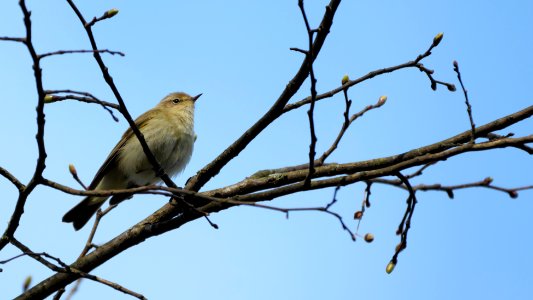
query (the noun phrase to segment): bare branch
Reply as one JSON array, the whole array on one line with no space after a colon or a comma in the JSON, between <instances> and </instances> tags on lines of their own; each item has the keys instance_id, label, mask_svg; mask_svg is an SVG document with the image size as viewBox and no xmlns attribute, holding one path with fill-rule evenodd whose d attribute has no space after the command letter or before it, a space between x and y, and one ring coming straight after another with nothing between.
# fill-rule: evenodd
<instances>
[{"instance_id":1,"label":"bare branch","mask_svg":"<svg viewBox=\"0 0 533 300\"><path fill-rule=\"evenodd\" d=\"M3 41L10 41L24 43L26 42L26 39L22 37L9 37L3 36L5 37L0 37L0 40Z\"/></svg>"},{"instance_id":2,"label":"bare branch","mask_svg":"<svg viewBox=\"0 0 533 300\"><path fill-rule=\"evenodd\" d=\"M467 107L467 111L472 132L471 143L474 143L476 134L475 129L475 124L473 120L472 111L472 109L469 100L467 90L466 90L462 80L461 75L459 68L458 62L454 60L453 64L454 66L454 70L456 73L462 89L465 99L465 103Z\"/></svg>"},{"instance_id":3,"label":"bare branch","mask_svg":"<svg viewBox=\"0 0 533 300\"><path fill-rule=\"evenodd\" d=\"M103 16L96 18L95 16L89 23L85 23L84 21L84 26L87 28L89 28L96 24L98 22L112 17L118 13L118 10L116 9L111 9L107 11L102 15Z\"/></svg>"},{"instance_id":4,"label":"bare branch","mask_svg":"<svg viewBox=\"0 0 533 300\"><path fill-rule=\"evenodd\" d=\"M346 110L344 114L345 116L345 120L339 132L337 137L333 143L328 150L323 153L321 157L317 161L317 165L323 165L324 161L337 149L339 143L347 130L352 123L357 119L362 116L368 111L381 107L385 103L387 98L382 95L376 104L367 106L359 112L353 115L348 119L347 116L351 102L347 97L347 92L345 92Z\"/></svg>"},{"instance_id":5,"label":"bare branch","mask_svg":"<svg viewBox=\"0 0 533 300\"><path fill-rule=\"evenodd\" d=\"M305 53L308 66L310 81L310 88L311 98L310 107L307 113L309 121L310 133L309 158L308 169L308 174L305 179L304 184L308 186L314 173L314 166L316 151L316 147L317 139L315 131L314 118L314 111L317 93L316 86L317 79L316 81L313 65L314 59L313 60L314 55L313 40L314 34L316 31L311 29L305 10L303 0L299 0L298 3L305 25L308 35L308 49Z\"/></svg>"},{"instance_id":6,"label":"bare branch","mask_svg":"<svg viewBox=\"0 0 533 300\"><path fill-rule=\"evenodd\" d=\"M108 286L116 290L140 299L147 299L142 295L130 290L118 284L102 278L97 276L92 275L71 267L65 263L60 259L49 254L45 252L37 253L32 251L26 246L21 243L16 239L12 239L12 244L21 250L23 253L7 261L9 261L18 258L22 256L29 256L33 258L47 267L56 272L75 275L81 277L86 278L98 282ZM61 267L59 267L47 261L43 257L56 261ZM27 296L31 297L32 295L31 291L29 291Z\"/></svg>"},{"instance_id":7,"label":"bare branch","mask_svg":"<svg viewBox=\"0 0 533 300\"><path fill-rule=\"evenodd\" d=\"M271 123L284 113L284 107L302 85L309 73L309 65L306 58L302 63L299 70L287 85L271 108L253 125L247 131L210 163L204 167L193 177L188 182L186 189L198 191L201 187L213 177L217 175L226 164L235 157L258 135ZM320 51L332 25L334 15L340 3L340 0L331 0L326 9L314 41L313 47L314 51L313 61Z\"/></svg>"},{"instance_id":8,"label":"bare branch","mask_svg":"<svg viewBox=\"0 0 533 300\"><path fill-rule=\"evenodd\" d=\"M99 49L95 50L60 50L52 52L41 54L39 56L41 59L50 56L80 53L93 53L97 52L102 53L107 53L113 55L125 56L126 55L122 52L118 51L114 51L106 49Z\"/></svg>"},{"instance_id":9,"label":"bare branch","mask_svg":"<svg viewBox=\"0 0 533 300\"><path fill-rule=\"evenodd\" d=\"M392 156L365 161L336 164L324 164L325 160L337 147L350 124L356 119L372 108L368 107L349 118L350 101L347 94L348 88L373 77L405 68L416 68L428 77L434 90L439 85L444 85L450 90L455 90L455 85L434 79L432 71L421 63L441 41L442 34L437 35L429 49L414 60L394 67L377 70L355 80L346 82L340 87L318 96L316 91L313 64L328 34L340 0L332 0L326 10L318 29L311 29L300 0L301 7L309 37L309 50L292 49L305 54L299 70L280 95L269 111L227 149L190 179L185 190L178 189L158 163L129 114L122 98L101 56L106 50L98 50L91 28L99 21L112 17L119 11L111 10L87 23L72 0L67 0L86 30L92 50L75 50L71 53L92 52L105 80L117 99L118 105L100 101L88 93L70 92L66 95L45 94L39 85L40 79L39 59L43 57L35 55L31 41L29 14L21 0L27 34L21 41L26 45L32 56L39 95L38 118L38 134L39 158L34 176L27 187L20 184L17 205L11 224L0 242L0 250L7 242L18 243L13 237L27 197L39 183L75 195L108 195L140 193L148 193L172 197L171 202L110 241L95 247L93 240L101 218L114 207L99 211L91 232L79 258L69 266L57 258L56 262L61 268L50 262L44 254L24 251L37 260L41 259L58 269L55 274L27 291L21 298L44 298L79 278L87 278L108 284L121 291L126 289L87 273L125 250L145 241L149 238L177 228L191 221L233 206L244 205L281 211L287 215L293 211L316 211L328 213L337 219L354 240L358 232L352 233L338 213L329 210L337 201L337 191L343 186L363 181L367 183L362 211L370 202L370 185L385 176L398 175L397 185L410 191L405 215L399 227L402 241L392 260L396 263L398 255L405 247L412 216L416 204L415 191L420 190L458 189L475 186L411 186L409 179L420 175L429 165L466 152L487 150L506 147L513 147L527 151L531 149L527 143L533 143L533 135L514 138L510 136L491 138L495 131L502 129L530 117L533 113L533 106L477 128L471 122L473 129L437 143ZM43 137L44 123L43 103L49 100L53 102L68 99L74 100L100 104L111 112L110 108L118 109L124 116L139 140L157 176L161 177L168 187L152 186L110 191L93 191L75 190L43 178L45 154ZM238 183L215 190L198 192L210 179L217 175L224 166L246 148L249 143L282 114L309 103L309 117L311 136L309 162L305 164L261 171ZM342 90L345 94L346 107L343 125L335 141L319 160L315 160L316 135L313 143L314 127L314 106L318 100L333 96ZM333 200L323 207L282 208L256 203L303 191L335 186ZM311 96L292 104L287 104L309 76L311 79ZM492 186L496 189L510 193L532 188L528 186L510 190ZM489 141L481 143L469 143L474 137L487 137ZM414 173L404 176L401 172L412 167L420 167ZM16 185L7 171L1 174ZM142 295L126 290L140 299L145 299ZM51 52L42 54L48 56L61 54Z\"/></svg>"},{"instance_id":10,"label":"bare branch","mask_svg":"<svg viewBox=\"0 0 533 300\"><path fill-rule=\"evenodd\" d=\"M76 100L81 102L90 103L95 103L101 105L103 109L107 111L111 116L115 122L118 122L119 120L114 114L110 107L120 112L120 106L116 104L101 100L93 95L89 93L70 90L46 90L45 92L47 95L46 99L46 103L52 103L67 100ZM69 94L60 96L52 95L55 94L61 94L64 93L73 93ZM76 94L78 95L71 95Z\"/></svg>"},{"instance_id":11,"label":"bare branch","mask_svg":"<svg viewBox=\"0 0 533 300\"><path fill-rule=\"evenodd\" d=\"M105 12L104 15L99 18L94 18L91 22L87 23L79 10L72 0L67 0L67 1L83 25L89 39L91 46L94 51L93 55L97 63L106 82L112 91L119 104L120 110L135 135L139 141L144 152L148 160L153 167L156 176L160 178L169 187L177 188L177 185L173 182L157 160L150 149L143 135L135 123L126 107L122 97L115 84L112 77L99 52L97 52L98 49L91 27L97 22L111 17L118 13L118 10L110 10ZM189 203L185 203L182 199L178 199L180 206L190 207Z\"/></svg>"},{"instance_id":12,"label":"bare branch","mask_svg":"<svg viewBox=\"0 0 533 300\"><path fill-rule=\"evenodd\" d=\"M26 188L24 184L23 184L12 174L4 168L0 166L0 174L13 184L19 191L20 192L21 192Z\"/></svg>"},{"instance_id":13,"label":"bare branch","mask_svg":"<svg viewBox=\"0 0 533 300\"><path fill-rule=\"evenodd\" d=\"M435 80L432 75L433 71L426 68L419 62L423 59L431 55L431 51L429 51L435 47L433 43L425 53L418 55L416 59L405 63L390 67L375 70L368 73L367 74L356 79L343 82L342 86L338 87L327 92L316 96L316 102L328 98L329 98L342 91L348 88L378 76L394 72L402 69L411 68L416 68L425 73L431 81L432 87L437 85L437 83L446 86L451 91L455 91L455 87L453 84ZM299 101L292 103L286 105L283 110L284 113L300 107L307 104L311 103L311 97L309 96Z\"/></svg>"},{"instance_id":14,"label":"bare branch","mask_svg":"<svg viewBox=\"0 0 533 300\"><path fill-rule=\"evenodd\" d=\"M407 205L405 213L399 226L397 230L397 234L401 236L401 241L399 245L396 249L394 254L389 264L392 265L392 269L387 268L387 271L389 274L397 263L397 259L400 252L404 250L407 246L407 238L408 232L411 226L411 220L417 203L416 194L407 178L399 172L397 172L396 175L402 182L406 187L409 192L409 196L407 200Z\"/></svg>"},{"instance_id":15,"label":"bare branch","mask_svg":"<svg viewBox=\"0 0 533 300\"><path fill-rule=\"evenodd\" d=\"M31 15L27 8L24 0L19 0L19 5L23 14L24 25L26 30L26 35L23 41L31 57L33 64L32 66L33 70L38 98L36 110L37 114L37 129L36 138L38 150L38 157L33 176L24 189L19 191L19 196L17 200L15 208L7 227L0 240L0 250L2 250L13 236L19 225L20 220L24 212L24 207L28 196L39 183L42 178L42 174L46 166L45 161L47 156L45 148L44 137L45 120L44 107L44 100L45 96L42 79L40 60L36 52L32 42L32 26L30 16Z\"/></svg>"}]
</instances>

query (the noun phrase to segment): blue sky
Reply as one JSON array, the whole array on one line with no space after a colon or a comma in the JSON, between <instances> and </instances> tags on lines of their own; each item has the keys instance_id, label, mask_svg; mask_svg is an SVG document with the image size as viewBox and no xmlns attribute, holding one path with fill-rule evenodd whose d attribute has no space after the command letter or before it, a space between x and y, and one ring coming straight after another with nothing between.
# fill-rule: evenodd
<instances>
[{"instance_id":1,"label":"blue sky","mask_svg":"<svg viewBox=\"0 0 533 300\"><path fill-rule=\"evenodd\" d=\"M372 202L359 231L376 235L374 243L352 242L334 218L320 213L293 213L287 221L282 213L244 207L211 215L221 229L215 231L203 219L134 247L95 270L94 274L125 286L152 299L429 299L526 299L533 291L533 246L529 237L533 192L524 190L515 201L504 194L479 188L456 192L454 201L437 192L420 193L407 248L391 276L384 271L399 240L394 233L404 211L406 192L376 185ZM191 94L204 93L197 106L195 152L186 170L175 179L179 186L214 158L268 109L301 64L302 54L290 51L290 47L305 48L308 40L296 1L238 1L114 1L77 3L88 20L115 6L121 13L93 27L100 48L123 51L127 56L103 56L133 116L138 116L171 91L182 90ZM458 60L472 101L475 123L481 125L532 104L533 52L533 3L529 1L457 1L436 2L414 1L344 1L340 6L330 34L315 66L319 93L337 87L344 73L354 79L375 69L403 63L425 51L437 32L445 32L442 43L424 63L440 80L456 82L451 61ZM455 135L469 128L463 96L442 88L432 92L426 76L415 70L404 70L368 81L349 90L355 112L384 95L389 101L354 124L330 161L347 162L396 154ZM84 181L89 181L127 126L123 119L116 124L100 106L67 101L46 106L46 143L48 156L45 177L77 188L67 169L73 163ZM35 140L35 90L29 57L22 45L0 42L0 87L2 91L0 117L0 164L26 183L33 173L37 152ZM291 112L275 122L203 189L212 189L238 181L258 170L302 163L307 159L309 138L306 109ZM76 232L60 221L63 214L80 199L40 186L30 197L16 237L36 252L45 251L70 263L79 255L90 228ZM413 183L454 184L477 181L492 175L494 183L508 188L532 184L533 159L519 150L506 149L483 153L472 153L437 164ZM83 29L65 1L27 1L33 17L35 46L39 52L90 48ZM105 100L115 102L91 55L75 54L47 58L42 63L45 89L70 89L88 91ZM167 198L138 196L120 206L102 222L94 242L104 243L165 203ZM32 274L35 284L52 273L27 257L2 266L0 289L5 299L18 295L25 277ZM342 124L343 98L339 96L316 104L318 154L326 150ZM21 36L24 30L17 0L0 3L0 36ZM349 219L363 198L364 183L340 189L335 208L353 229L357 224ZM328 203L334 192L330 189L281 198L271 203L282 207L313 206ZM103 285L84 280L75 299L132 299ZM16 202L16 190L1 177L0 225L5 226ZM328 1L306 1L310 23L316 27ZM501 133L531 134L532 120ZM0 255L0 261L20 253L10 245ZM309 95L307 82L293 100Z\"/></svg>"}]
</instances>

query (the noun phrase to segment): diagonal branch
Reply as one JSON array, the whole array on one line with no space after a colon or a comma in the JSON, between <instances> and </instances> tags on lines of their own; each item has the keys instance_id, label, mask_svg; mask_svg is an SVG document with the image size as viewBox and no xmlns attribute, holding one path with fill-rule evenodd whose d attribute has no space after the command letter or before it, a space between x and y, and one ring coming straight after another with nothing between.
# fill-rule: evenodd
<instances>
[{"instance_id":1,"label":"diagonal branch","mask_svg":"<svg viewBox=\"0 0 533 300\"><path fill-rule=\"evenodd\" d=\"M0 174L8 180L21 192L26 188L24 184L23 184L12 174L8 171L2 167L0 167Z\"/></svg>"},{"instance_id":2,"label":"diagonal branch","mask_svg":"<svg viewBox=\"0 0 533 300\"><path fill-rule=\"evenodd\" d=\"M91 28L96 22L112 17L115 14L110 14L108 10L101 18L95 18L90 22L88 23L72 0L66 0L75 13L84 27L93 50L93 55L97 63L106 82L112 91L119 105L121 112L135 135L139 141L148 160L154 168L155 175L161 178L164 183L170 187L177 187L175 183L170 178L163 169L153 154L145 140L143 135L138 128L135 123L126 107L122 97L115 84L111 75L100 54Z\"/></svg>"},{"instance_id":3,"label":"diagonal branch","mask_svg":"<svg viewBox=\"0 0 533 300\"><path fill-rule=\"evenodd\" d=\"M336 173L348 172L352 174L318 181L310 181L311 189L346 185L352 183L389 175L411 167L445 159L458 154L470 151L479 151L510 146L521 143L533 142L533 135L520 138L503 138L483 143L469 144L470 130L436 144L424 147L396 156L359 163L339 165L332 164L317 168L317 174L324 176L331 176ZM182 214L173 219L162 222L164 210L161 209L108 242L100 246L90 253L74 262L70 267L88 272L125 250L144 241L153 236L161 234L201 217L198 213L191 212ZM273 189L263 193L256 193L243 197L233 197L240 201L260 201L301 191L302 185L301 181L306 175L306 171L292 171L282 177L300 181L295 184ZM31 295L39 298L43 298L79 278L71 274L58 273L46 279L28 291L25 295ZM477 134L484 134L507 127L533 115L533 106L523 110L486 124L477 128ZM202 193L206 196L229 197L233 194L248 192L240 186L226 190L222 189ZM216 212L233 206L226 203L211 202L199 208L203 212ZM264 186L268 185L268 180L263 182ZM255 180L261 181L266 179L260 178ZM467 143L463 145L459 143Z\"/></svg>"},{"instance_id":4,"label":"diagonal branch","mask_svg":"<svg viewBox=\"0 0 533 300\"><path fill-rule=\"evenodd\" d=\"M284 112L284 107L299 89L309 74L309 64L306 57L295 76L291 79L274 104L266 113L239 138L210 163L204 167L193 177L188 182L186 189L198 191L213 177L217 175L220 171L228 162L234 158L258 135ZM315 60L319 53L332 25L334 15L341 1L339 0L331 0L326 9L314 41L313 46L314 51L312 59Z\"/></svg>"},{"instance_id":5,"label":"diagonal branch","mask_svg":"<svg viewBox=\"0 0 533 300\"><path fill-rule=\"evenodd\" d=\"M317 166L323 165L325 161L337 148L342 138L351 124L357 119L363 116L366 112L380 107L386 103L387 97L384 96L380 97L377 103L373 105L369 105L359 112L353 115L348 118L349 108L352 100L348 100L347 91L344 92L345 96L346 110L344 114L345 120L335 140L328 150L325 151L322 155L317 161Z\"/></svg>"},{"instance_id":6,"label":"diagonal branch","mask_svg":"<svg viewBox=\"0 0 533 300\"><path fill-rule=\"evenodd\" d=\"M140 299L147 299L142 295L126 288L116 283L91 274L89 274L74 268L72 268L57 257L55 257L45 252L37 253L32 251L26 246L14 238L11 243L18 248L23 252L22 254L13 258L14 259L26 255L31 257L45 266L54 271L59 273L70 274L77 276L81 278L85 278L101 283L110 287L116 290ZM56 261L61 267L56 266L45 259L43 257Z\"/></svg>"}]
</instances>

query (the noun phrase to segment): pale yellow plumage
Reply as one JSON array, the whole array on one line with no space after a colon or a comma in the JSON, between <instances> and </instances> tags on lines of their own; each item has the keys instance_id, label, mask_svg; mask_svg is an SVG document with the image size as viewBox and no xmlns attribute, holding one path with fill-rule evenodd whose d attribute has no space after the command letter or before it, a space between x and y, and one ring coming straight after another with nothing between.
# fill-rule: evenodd
<instances>
[{"instance_id":1,"label":"pale yellow plumage","mask_svg":"<svg viewBox=\"0 0 533 300\"><path fill-rule=\"evenodd\" d=\"M194 97L184 93L179 92L170 94L158 103L155 107L138 117L135 122L145 139L150 149L167 174L172 176L183 170L191 157L195 138L194 129L194 102L199 98L201 94ZM123 189L131 187L152 184L160 180L155 174L152 166L146 157L138 140L131 129L128 129L114 148L96 174L89 188L91 190L104 190ZM108 197L87 197L63 216L63 222L72 222L75 229L78 230L84 226ZM113 205L129 197L116 195L110 200Z\"/></svg>"}]
</instances>

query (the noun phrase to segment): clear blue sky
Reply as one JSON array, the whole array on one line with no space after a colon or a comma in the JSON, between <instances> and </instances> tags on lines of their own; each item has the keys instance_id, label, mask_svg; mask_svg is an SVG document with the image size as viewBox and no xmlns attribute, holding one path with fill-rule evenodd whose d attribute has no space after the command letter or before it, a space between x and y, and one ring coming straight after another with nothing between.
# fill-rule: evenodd
<instances>
[{"instance_id":1,"label":"clear blue sky","mask_svg":"<svg viewBox=\"0 0 533 300\"><path fill-rule=\"evenodd\" d=\"M377 237L373 243L352 242L333 217L317 213L293 213L288 221L281 213L251 208L236 208L211 216L221 229L215 231L202 219L131 249L91 272L155 299L527 299L533 292L533 244L531 240L533 192L527 191L514 201L504 194L479 188L456 192L454 201L441 192L420 193L407 250L402 253L393 275L384 273L398 240L394 233L404 210L406 192L378 186L360 232L372 232ZM193 94L204 93L197 106L195 152L187 169L175 179L179 185L210 161L265 112L301 64L302 54L289 51L289 47L306 47L307 37L296 1L227 1L76 1L88 20L115 6L121 13L93 28L100 48L124 51L125 57L103 55L132 115L138 116L171 91L182 90ZM337 87L344 73L355 78L375 69L406 62L426 50L436 33L444 31L444 40L425 63L440 80L456 82L451 62L458 59L472 101L475 122L480 125L532 104L533 56L533 1L343 1L316 66L319 93ZM400 153L460 133L469 127L462 95L441 88L434 93L422 72L406 70L374 79L350 90L354 111L374 102L382 95L388 95L388 104L354 124L331 161L346 162ZM85 182L89 182L128 124L123 120L116 124L101 107L73 102L46 105L47 178L77 188L67 169L72 162ZM25 182L32 176L37 155L35 139L35 91L29 58L23 45L0 42L0 142L0 164ZM209 189L233 183L261 169L303 163L307 157L309 137L305 109L281 117L204 188ZM80 199L40 186L29 199L16 237L37 252L45 251L70 263L78 256L89 233L89 227L75 233L60 217ZM437 164L413 183L455 184L476 181L491 175L498 186L511 187L532 184L533 159L521 151L508 149L470 154ZM35 46L39 52L67 49L86 49L90 47L80 23L64 1L27 1L33 17ZM47 58L43 62L44 88L86 90L105 100L114 101L91 55L77 54ZM167 198L138 196L120 206L102 222L94 242L104 243L165 203ZM0 268L0 298L7 299L19 294L24 277L32 274L35 284L52 273L29 258L22 258ZM342 123L343 98L337 97L317 104L318 154L328 147ZM0 36L22 36L24 28L17 0L0 3ZM341 189L334 210L342 214L352 229L357 224L349 219L363 198L363 183ZM334 190L329 189L279 199L271 203L282 207L313 206L329 202ZM132 299L107 287L85 280L75 299ZM15 206L16 190L0 177L0 223L2 232ZM328 1L306 1L311 25L316 26ZM517 134L531 134L532 120L511 128ZM20 253L11 245L0 253L0 261ZM293 99L298 100L308 95L308 85Z\"/></svg>"}]
</instances>

